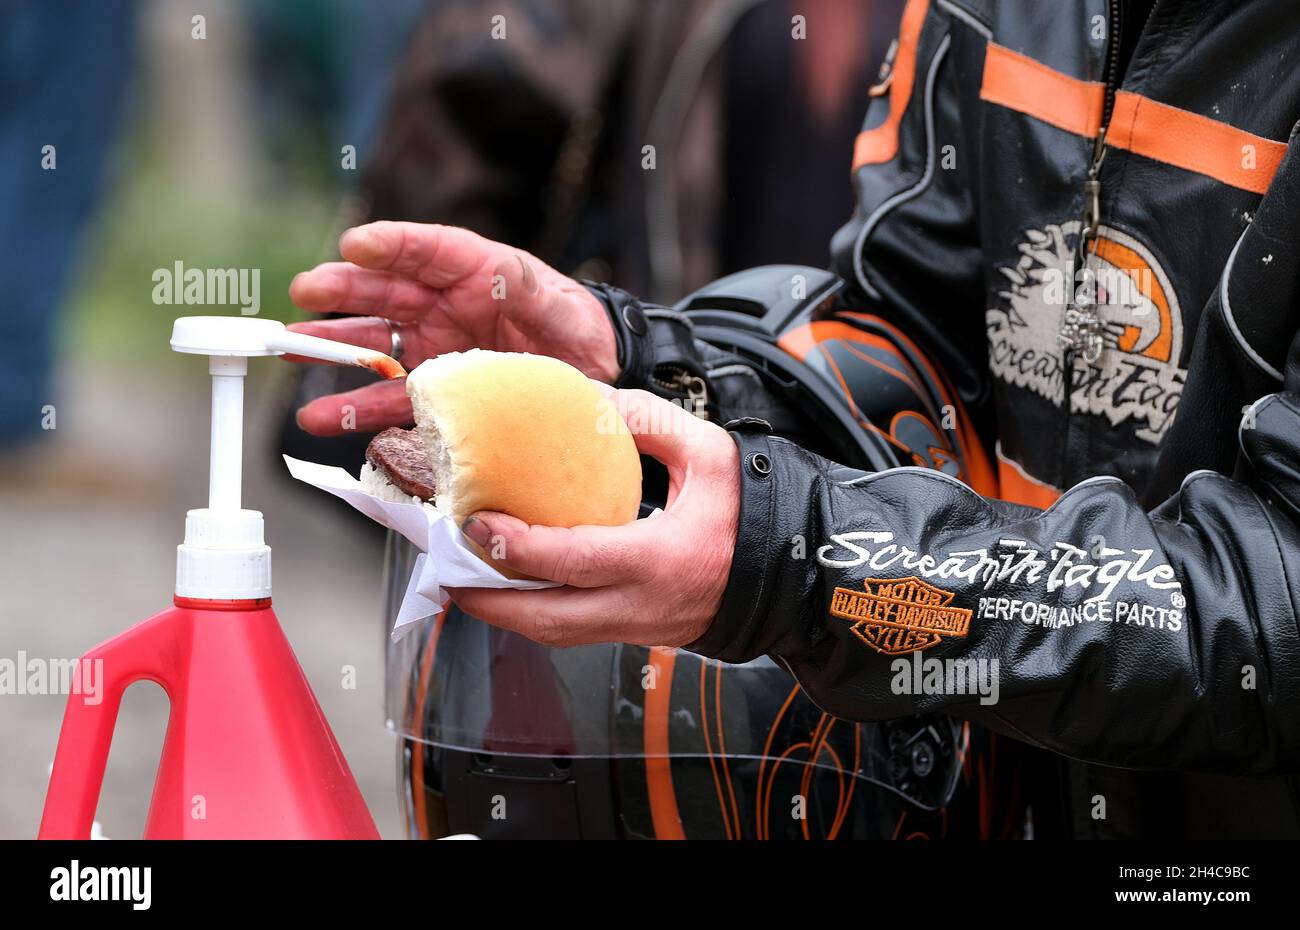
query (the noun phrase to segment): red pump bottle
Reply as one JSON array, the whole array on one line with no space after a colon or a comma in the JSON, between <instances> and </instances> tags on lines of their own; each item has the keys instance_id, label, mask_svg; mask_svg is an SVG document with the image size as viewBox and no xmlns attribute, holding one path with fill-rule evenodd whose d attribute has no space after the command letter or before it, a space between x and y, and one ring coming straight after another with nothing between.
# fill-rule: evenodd
<instances>
[{"instance_id":1,"label":"red pump bottle","mask_svg":"<svg viewBox=\"0 0 1300 930\"><path fill-rule=\"evenodd\" d=\"M336 344L307 344L274 321L227 317L195 317L176 320L171 346L178 351L210 355L213 390L209 507L187 513L185 543L178 547L175 604L87 653L78 668L96 667L101 685L90 702L75 685L66 707L39 833L41 839L89 839L123 691L137 680L153 680L167 692L171 710L144 835L153 839L379 839L378 833L340 748L271 607L270 548L264 545L262 513L240 508L243 384L248 357L290 351L372 366L374 353Z\"/></svg>"}]
</instances>

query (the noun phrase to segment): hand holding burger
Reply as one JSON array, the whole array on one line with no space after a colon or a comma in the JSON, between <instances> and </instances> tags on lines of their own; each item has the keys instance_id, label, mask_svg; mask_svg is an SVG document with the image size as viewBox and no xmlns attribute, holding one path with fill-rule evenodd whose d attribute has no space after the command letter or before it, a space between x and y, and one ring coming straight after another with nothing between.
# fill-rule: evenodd
<instances>
[{"instance_id":1,"label":"hand holding burger","mask_svg":"<svg viewBox=\"0 0 1300 930\"><path fill-rule=\"evenodd\" d=\"M726 432L649 393L605 388L619 376L614 334L603 306L585 288L526 253L460 228L381 221L349 230L340 239L341 262L324 263L294 279L289 292L296 305L313 312L347 312L360 316L292 325L298 331L389 352L395 325L404 345L403 363L414 372L407 381L382 382L310 402L298 412L299 425L318 436L342 433L346 422L361 432L417 424L417 430L387 429L371 442L365 479L378 493L420 498L453 514L484 557L505 572L557 581L562 586L545 590L459 589L451 595L470 614L548 645L564 646L605 641L671 646L685 645L703 634L720 605L730 570L739 510L738 450ZM636 451L655 457L668 467L671 488L664 513L636 520L641 478ZM468 351L476 348L551 357L529 361Z\"/></svg>"},{"instance_id":2,"label":"hand holding burger","mask_svg":"<svg viewBox=\"0 0 1300 930\"><path fill-rule=\"evenodd\" d=\"M361 480L373 494L400 500L416 497L457 519L481 556L507 574L552 580L564 586L548 590L458 589L451 596L470 614L552 646L615 640L653 645L684 645L701 636L719 607L730 567L738 509L738 452L726 432L647 392L611 390L554 358L471 350L427 361L410 374L407 384L416 423L414 430L387 429L371 442ZM669 468L670 490L666 511L637 521L642 479L638 451L658 458Z\"/></svg>"}]
</instances>

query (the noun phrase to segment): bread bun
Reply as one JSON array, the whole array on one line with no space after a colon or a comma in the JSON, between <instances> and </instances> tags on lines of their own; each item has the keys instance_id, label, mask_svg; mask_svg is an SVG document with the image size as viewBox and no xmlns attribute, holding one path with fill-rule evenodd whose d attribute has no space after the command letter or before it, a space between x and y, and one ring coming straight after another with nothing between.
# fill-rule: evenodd
<instances>
[{"instance_id":1,"label":"bread bun","mask_svg":"<svg viewBox=\"0 0 1300 930\"><path fill-rule=\"evenodd\" d=\"M416 424L434 469L437 508L459 520L478 510L502 511L530 524L568 527L585 524L620 525L636 519L641 495L641 466L635 444L621 416L587 377L567 363L549 357L473 349L462 353L448 353L421 363L407 378L407 392L413 404Z\"/></svg>"}]
</instances>

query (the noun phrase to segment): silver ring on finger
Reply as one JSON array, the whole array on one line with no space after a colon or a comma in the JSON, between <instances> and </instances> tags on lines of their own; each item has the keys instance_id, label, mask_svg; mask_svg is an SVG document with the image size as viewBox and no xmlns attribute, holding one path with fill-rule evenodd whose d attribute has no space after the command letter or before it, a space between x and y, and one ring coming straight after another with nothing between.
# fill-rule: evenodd
<instances>
[{"instance_id":1,"label":"silver ring on finger","mask_svg":"<svg viewBox=\"0 0 1300 930\"><path fill-rule=\"evenodd\" d=\"M395 360L400 361L404 353L404 341L401 333L398 324L391 320L385 318L384 322L387 324L390 334L391 344L389 356Z\"/></svg>"}]
</instances>

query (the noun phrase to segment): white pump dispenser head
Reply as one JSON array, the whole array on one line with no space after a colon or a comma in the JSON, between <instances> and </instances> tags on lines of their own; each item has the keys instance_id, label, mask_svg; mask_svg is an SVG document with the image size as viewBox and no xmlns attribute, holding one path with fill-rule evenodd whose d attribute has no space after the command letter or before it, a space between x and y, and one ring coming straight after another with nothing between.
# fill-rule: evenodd
<instances>
[{"instance_id":1,"label":"white pump dispenser head","mask_svg":"<svg viewBox=\"0 0 1300 930\"><path fill-rule=\"evenodd\" d=\"M185 540L177 549L176 596L215 600L261 599L271 596L271 550L264 542L264 521L260 511L241 509L244 380L249 357L292 354L372 368L391 378L406 374L394 360L382 353L287 331L281 322L264 319L213 316L177 318L170 343L174 351L208 356L212 383L209 507L187 511Z\"/></svg>"}]
</instances>

